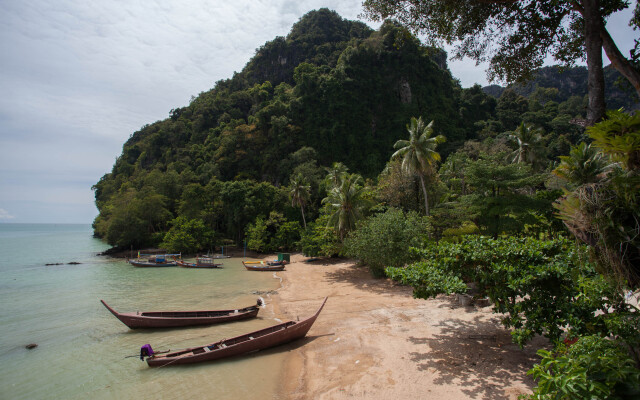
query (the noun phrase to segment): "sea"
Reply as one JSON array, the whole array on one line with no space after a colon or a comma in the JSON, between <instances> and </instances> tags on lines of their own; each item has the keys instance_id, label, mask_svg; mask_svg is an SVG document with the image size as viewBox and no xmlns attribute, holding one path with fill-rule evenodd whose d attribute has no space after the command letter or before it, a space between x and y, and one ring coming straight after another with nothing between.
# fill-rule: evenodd
<instances>
[{"instance_id":1,"label":"sea","mask_svg":"<svg viewBox=\"0 0 640 400\"><path fill-rule=\"evenodd\" d=\"M91 225L57 224L22 224L0 223L0 399L217 399L276 399L287 348L275 348L231 359L193 365L151 368L137 356L142 345L150 343L155 351L175 350L209 343L273 325L279 322L269 305L270 297L264 293L280 288L280 282L272 272L252 272L244 269L241 258L223 259L223 269L188 270L176 267L136 268L124 260L97 255L110 246L92 236ZM114 317L99 301L103 299L116 310L124 312L139 311L229 309L254 305L259 296L268 302L255 319L205 327L156 330L131 330ZM25 347L30 344L38 344L33 350Z\"/></svg>"}]
</instances>

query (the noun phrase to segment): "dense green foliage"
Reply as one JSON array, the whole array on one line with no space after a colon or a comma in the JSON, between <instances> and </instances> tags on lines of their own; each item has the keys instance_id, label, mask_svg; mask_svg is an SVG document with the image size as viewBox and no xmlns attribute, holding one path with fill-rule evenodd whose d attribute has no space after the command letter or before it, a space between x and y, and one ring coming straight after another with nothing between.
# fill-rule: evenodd
<instances>
[{"instance_id":1,"label":"dense green foliage","mask_svg":"<svg viewBox=\"0 0 640 400\"><path fill-rule=\"evenodd\" d=\"M597 148L583 142L571 148L568 156L559 156L560 161L560 165L552 172L567 181L569 185L574 185L579 186L590 183L594 183L598 181L600 175L606 172L612 166L610 161L599 152Z\"/></svg>"},{"instance_id":2,"label":"dense green foliage","mask_svg":"<svg viewBox=\"0 0 640 400\"><path fill-rule=\"evenodd\" d=\"M538 333L558 343L564 335L583 337L573 349L543 353L543 363L532 372L540 384L534 395L543 398L579 397L588 392L604 397L621 394L622 385L636 385L637 374L618 344L623 343L638 367L640 342L638 310L625 304L621 292L640 286L640 204L640 114L609 112L608 119L586 130L582 127L587 103L580 70L568 69L563 80L557 80L556 69L542 69L531 86L511 86L494 98L477 85L463 90L447 69L445 52L426 46L397 22L387 21L376 31L324 9L305 14L286 37L279 37L261 47L240 73L193 98L188 106L171 110L169 118L143 127L129 138L112 169L94 187L99 216L94 221L94 233L118 248L162 246L171 251L191 253L233 243L261 252L298 251L309 257L347 255L367 265L374 276L385 275L414 288L415 297L427 298L442 293L465 293L470 283L490 299L521 346ZM590 246L588 251L562 238L569 232ZM621 97L621 104L637 104L636 97ZM619 375L610 367L617 359L622 367ZM616 342L598 342L594 334Z\"/></svg>"},{"instance_id":3,"label":"dense green foliage","mask_svg":"<svg viewBox=\"0 0 640 400\"><path fill-rule=\"evenodd\" d=\"M609 340L599 336L583 336L568 349L563 347L556 353L539 349L538 354L543 357L542 361L528 373L540 382L529 399L637 399L640 395L640 370L635 367L634 361L624 349L621 343Z\"/></svg>"},{"instance_id":4,"label":"dense green foliage","mask_svg":"<svg viewBox=\"0 0 640 400\"><path fill-rule=\"evenodd\" d=\"M302 229L298 221L287 221L280 213L272 212L266 220L259 216L255 221L247 226L247 247L252 250L263 252L286 251L295 249L295 245L299 241Z\"/></svg>"},{"instance_id":5,"label":"dense green foliage","mask_svg":"<svg viewBox=\"0 0 640 400\"><path fill-rule=\"evenodd\" d=\"M568 154L571 144L585 139L582 128L569 122L574 118L585 118L583 97L571 97L559 104L551 89L538 88L527 98L507 89L497 101L478 86L462 90L446 68L446 59L440 50L423 46L406 29L390 21L374 32L362 24L344 20L325 9L306 14L285 38L278 38L260 48L242 71L194 98L188 106L172 110L168 119L145 126L129 138L111 172L103 176L94 187L99 215L94 222L94 233L118 247L158 246L175 218L202 219L207 230L216 231L216 241L229 241L240 244L246 236L246 227L258 218L267 219L272 210L280 213L289 221L299 221L303 226L318 217L322 199L330 195L335 186L323 180L327 166L337 162L367 179L378 176L394 151L393 144L406 137L402 129L413 116L431 122L432 136L444 135L448 140L436 149L447 165L449 155L460 149L474 161L479 158L478 145L513 153L518 150L508 138L522 122L542 130L537 145L547 150L537 155L535 169L543 168L556 156ZM433 167L425 177L425 188L417 178L390 169L370 186L376 188L375 198L368 194L371 203L381 202L408 211L419 211L426 200L430 211L442 216L448 210L455 211L456 218L436 221L445 224L435 229L435 234L460 230L467 216L483 215L476 203L488 197L484 186L471 187L461 175L466 169L463 163L444 184ZM540 202L526 203L538 211L514 210L505 216L506 225L473 220L485 233L521 232L540 225L541 216L550 214ZM514 187L512 193L536 199L542 186L528 186L528 193ZM342 236L355 224L349 222L337 231ZM504 206L501 191L492 209ZM460 197L453 187L463 182ZM334 212L332 224L340 219Z\"/></svg>"},{"instance_id":6,"label":"dense green foliage","mask_svg":"<svg viewBox=\"0 0 640 400\"><path fill-rule=\"evenodd\" d=\"M589 261L587 250L563 239L543 241L531 238L518 239L513 237L494 239L478 236L470 236L457 243L429 243L421 249L414 249L415 256L422 260L404 268L390 267L385 270L390 278L413 287L415 297L426 298L440 294L466 293L470 284L476 286L480 296L488 296L494 305L494 311L503 315L502 322L505 327L512 329L513 340L522 346L537 334L548 336L557 347L553 352L541 350L537 353L544 359L529 372L538 382L531 399L580 399L584 398L615 399L636 398L640 392L639 348L640 344L640 311L627 303L618 285L596 272L596 265ZM567 337L566 343L578 342L568 349L560 342L563 336Z\"/></svg>"},{"instance_id":7,"label":"dense green foliage","mask_svg":"<svg viewBox=\"0 0 640 400\"><path fill-rule=\"evenodd\" d=\"M561 217L569 229L575 236L593 247L595 255L599 258L602 272L619 280L622 286L640 287L640 114L631 115L617 111L608 113L608 119L589 128L586 133L594 140L592 146L600 149L601 155L598 161L601 166L607 159L611 163L603 169L607 171L586 182L582 182L581 175L569 175L570 182L577 186L560 201L556 205ZM577 158L583 145L571 151L572 158ZM562 171L568 160L563 158L563 163L558 168Z\"/></svg>"},{"instance_id":8,"label":"dense green foliage","mask_svg":"<svg viewBox=\"0 0 640 400\"><path fill-rule=\"evenodd\" d=\"M171 228L164 237L164 241L161 245L166 248L169 252L175 253L179 252L184 253L194 253L201 249L204 249L212 243L214 243L215 233L206 227L201 219L188 219L183 216L181 216L172 221Z\"/></svg>"},{"instance_id":9,"label":"dense green foliage","mask_svg":"<svg viewBox=\"0 0 640 400\"><path fill-rule=\"evenodd\" d=\"M397 209L390 209L385 212L374 215L363 221L358 228L345 239L343 252L346 256L358 259L367 265L373 276L385 276L384 268L390 266L401 267L405 264L415 260L414 255L408 250L413 246L419 246L426 239L428 232L428 224L425 218L419 216L416 212L405 213Z\"/></svg>"},{"instance_id":10,"label":"dense green foliage","mask_svg":"<svg viewBox=\"0 0 640 400\"><path fill-rule=\"evenodd\" d=\"M376 21L395 18L415 32L423 33L431 44L437 45L458 43L455 49L455 57L460 58L468 57L479 62L489 62L488 73L490 80L497 78L510 82L530 78L534 70L541 67L548 56L567 66L573 66L577 60L585 60L588 68L588 124L599 122L605 115L605 80L602 55L604 51L614 67L640 96L640 69L637 62L637 46L628 59L620 52L607 29L606 22L608 17L618 11L629 8L631 2L623 0L561 0L550 2L530 1L483 1L471 2L464 0L366 0L363 4L366 17ZM628 24L637 29L639 22L637 12Z\"/></svg>"},{"instance_id":11,"label":"dense green foliage","mask_svg":"<svg viewBox=\"0 0 640 400\"><path fill-rule=\"evenodd\" d=\"M388 22L375 32L360 23L342 20L335 12L324 9L306 14L285 38L278 38L259 49L244 69L229 80L217 82L214 88L195 97L188 106L171 110L169 118L143 127L127 141L111 172L103 176L94 187L99 214L94 224L95 233L115 246L146 246L160 243L152 234L168 230L168 222L179 216L202 217L207 227L219 233L221 237L240 242L244 235L244 228L259 216L266 218L270 210L257 210L250 206L238 211L243 202L253 203L251 199L236 201L252 195L239 193L228 183L253 181L252 185L286 185L293 174L302 173L311 186L311 199L304 209L305 217L316 218L323 194L318 186L323 167L339 160L366 177L378 175L392 151L392 144L401 137L401 127L414 115L424 115L459 142L465 140L467 133L458 117L457 99L461 90L446 69L442 51L423 46L403 28ZM150 203L154 195L160 196L156 214L149 216L130 210L122 210L121 199L128 196ZM291 207L279 204L273 207L290 218ZM184 197L187 190L199 198L195 199ZM136 216L131 222L120 214ZM218 189L229 189L223 195Z\"/></svg>"},{"instance_id":12,"label":"dense green foliage","mask_svg":"<svg viewBox=\"0 0 640 400\"><path fill-rule=\"evenodd\" d=\"M460 196L460 205L466 209L470 218L480 228L482 232L495 238L502 233L516 233L523 232L526 225L533 225L537 222L536 211L542 211L545 205L551 209L551 202L538 199L533 194L533 187L542 183L543 179L541 175L532 173L531 168L525 164L506 164L499 161L504 158L504 154L499 153L494 156L487 156L481 155L477 161L469 161L465 168L467 190L471 190L471 194Z\"/></svg>"},{"instance_id":13,"label":"dense green foliage","mask_svg":"<svg viewBox=\"0 0 640 400\"><path fill-rule=\"evenodd\" d=\"M334 256L339 254L341 246L338 240L338 235L329 223L330 216L327 212L323 212L315 221L308 225L307 229L303 232L299 244L299 248L305 256L313 257L324 256Z\"/></svg>"},{"instance_id":14,"label":"dense green foliage","mask_svg":"<svg viewBox=\"0 0 640 400\"><path fill-rule=\"evenodd\" d=\"M513 328L512 335L515 342L523 345L536 334L542 334L557 342L563 334L563 329L569 329L576 335L593 333L594 329L601 333L608 333L604 321L609 312L628 312L623 297L615 287L595 272L595 266L589 262L586 252L566 240L557 239L543 241L531 238L513 238L495 239L479 236L470 236L463 239L461 243L431 243L416 252L421 261L406 268L387 268L387 274L393 279L413 287L415 297L424 298L433 297L441 293L465 293L468 283L475 282L481 294L485 294L493 301L495 311L506 315L502 320L505 327ZM606 314L597 315L598 311Z\"/></svg>"}]
</instances>

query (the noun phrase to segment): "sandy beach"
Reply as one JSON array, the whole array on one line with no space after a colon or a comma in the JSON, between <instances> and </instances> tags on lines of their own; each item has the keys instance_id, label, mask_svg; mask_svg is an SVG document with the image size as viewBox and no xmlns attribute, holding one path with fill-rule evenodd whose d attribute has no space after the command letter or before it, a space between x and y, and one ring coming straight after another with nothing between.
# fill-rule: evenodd
<instances>
[{"instance_id":1,"label":"sandy beach","mask_svg":"<svg viewBox=\"0 0 640 400\"><path fill-rule=\"evenodd\" d=\"M400 286L387 279L373 279L366 268L357 267L353 261L324 259L307 263L302 255L292 255L291 263L276 276L282 279L282 287L272 298L275 313L285 319L304 318L315 311L325 296L329 298L323 311L306 338L291 347L285 366L281 399L338 399L355 398L378 399L517 399L518 395L530 392L535 382L525 374L538 359L535 350L547 342L539 337L523 350L512 342L509 332L499 324L499 316L491 312L491 307L460 306L454 296L442 296L430 300L414 299L410 287Z\"/></svg>"}]
</instances>

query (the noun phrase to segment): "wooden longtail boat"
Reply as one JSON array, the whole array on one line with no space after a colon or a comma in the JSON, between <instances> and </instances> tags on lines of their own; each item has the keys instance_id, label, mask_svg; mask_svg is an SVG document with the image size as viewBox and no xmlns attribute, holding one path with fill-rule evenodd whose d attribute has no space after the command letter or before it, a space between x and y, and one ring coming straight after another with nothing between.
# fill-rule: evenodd
<instances>
[{"instance_id":1,"label":"wooden longtail boat","mask_svg":"<svg viewBox=\"0 0 640 400\"><path fill-rule=\"evenodd\" d=\"M117 312L102 300L100 300L105 307L117 318L131 329L148 328L165 328L215 324L229 322L256 317L263 300L259 299L256 305L239 309L229 310L191 311L166 311L154 312L122 313Z\"/></svg>"},{"instance_id":2,"label":"wooden longtail boat","mask_svg":"<svg viewBox=\"0 0 640 400\"><path fill-rule=\"evenodd\" d=\"M185 364L216 360L274 347L304 337L314 323L326 303L327 297L313 316L301 321L290 321L267 328L232 338L223 340L207 345L159 355L153 355L146 360L149 366L159 366Z\"/></svg>"},{"instance_id":3,"label":"wooden longtail boat","mask_svg":"<svg viewBox=\"0 0 640 400\"><path fill-rule=\"evenodd\" d=\"M216 263L214 259L209 257L197 257L195 263L188 263L184 261L175 259L178 266L186 268L218 268L224 264L220 263Z\"/></svg>"},{"instance_id":4,"label":"wooden longtail boat","mask_svg":"<svg viewBox=\"0 0 640 400\"><path fill-rule=\"evenodd\" d=\"M285 266L284 264L276 265L270 265L263 261L242 261L243 264L247 270L254 271L280 271L284 270Z\"/></svg>"},{"instance_id":5,"label":"wooden longtail boat","mask_svg":"<svg viewBox=\"0 0 640 400\"><path fill-rule=\"evenodd\" d=\"M131 264L137 267L166 267L177 266L177 262L175 261L175 257L181 257L181 254L160 254L156 255L150 254L142 254L138 253L138 258L126 260ZM148 260L143 259L144 256L149 256ZM171 257L174 260L170 260Z\"/></svg>"}]
</instances>

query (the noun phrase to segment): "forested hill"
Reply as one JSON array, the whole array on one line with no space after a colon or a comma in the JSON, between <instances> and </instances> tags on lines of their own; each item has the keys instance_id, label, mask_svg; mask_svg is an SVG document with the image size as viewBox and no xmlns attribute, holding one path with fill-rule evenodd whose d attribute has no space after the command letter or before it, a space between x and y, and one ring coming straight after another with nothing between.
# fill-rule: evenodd
<instances>
[{"instance_id":1,"label":"forested hill","mask_svg":"<svg viewBox=\"0 0 640 400\"><path fill-rule=\"evenodd\" d=\"M539 88L553 88L558 90L554 100L560 102L568 100L571 96L587 96L587 68L582 66L564 69L557 66L549 66L541 68L535 72L531 80L523 84L515 84L508 87L523 96L529 97ZM628 111L640 110L640 101L635 91L616 69L609 65L604 68L605 80L605 93L607 108L612 109L623 108ZM491 85L482 89L487 93L499 99L506 88L496 85Z\"/></svg>"},{"instance_id":2,"label":"forested hill","mask_svg":"<svg viewBox=\"0 0 640 400\"><path fill-rule=\"evenodd\" d=\"M304 146L315 148L320 163L326 165L334 161L342 161L352 169L370 176L376 175L383 167L391 152L393 143L403 134L405 124L411 116L420 115L435 120L441 130L448 132L452 141L465 139L465 133L457 120L456 89L448 70L439 68L433 60L447 59L442 52L421 46L418 40L399 27L388 23L375 33L361 23L344 20L330 10L320 10L305 15L286 38L277 38L261 47L243 70L231 79L218 82L214 88L197 96L189 106L172 110L169 119L146 126L135 134L125 143L122 158L116 163L116 169L165 169L173 162L183 162L193 169L207 169L224 181L240 176L277 183L284 183L290 174L289 155ZM182 158L186 151L191 157Z\"/></svg>"},{"instance_id":3,"label":"forested hill","mask_svg":"<svg viewBox=\"0 0 640 400\"><path fill-rule=\"evenodd\" d=\"M303 222L298 209L292 207L286 187L299 174L310 184L311 196L305 209L309 222L318 217L322 199L328 194L320 182L333 162L341 162L352 172L375 181L394 152L393 145L398 140L407 138L406 126L411 117L422 117L426 122L433 121L434 133L445 135L446 141L437 148L443 160L470 140L499 139L524 121L539 126L548 134L545 138L549 160L568 152L569 146L581 137L581 128L570 123L571 119L584 117L584 96L573 96L561 104L539 89L528 99L508 90L497 100L483 92L479 85L463 90L447 69L446 55L442 50L424 46L408 30L388 20L376 32L360 22L346 21L333 11L323 9L305 14L286 37L278 37L260 47L242 70L229 79L216 82L213 88L198 95L186 106L170 110L168 118L143 127L127 140L110 173L105 174L94 187L99 214L94 223L95 234L120 247L160 245L171 227L186 223L190 232L201 231L208 243L224 241L242 242L248 224L277 212L283 224Z\"/></svg>"},{"instance_id":4,"label":"forested hill","mask_svg":"<svg viewBox=\"0 0 640 400\"><path fill-rule=\"evenodd\" d=\"M152 195L162 196L163 211L156 217L145 220L166 222L179 214L179 202L184 187L189 184L206 185L213 181L234 181L249 180L279 185L287 184L292 171L302 165L327 166L336 161L344 162L351 170L372 178L382 170L393 151L394 142L405 135L405 126L410 117L421 115L434 120L438 130L447 133L449 147L463 142L468 134L458 116L459 89L446 68L442 68L446 56L442 51L425 47L405 29L393 23L386 23L376 32L361 23L344 20L333 11L322 9L307 14L296 23L286 38L279 37L261 47L242 70L230 79L217 82L214 88L200 94L187 106L171 110L169 118L145 126L130 137L111 171L94 186L99 215L94 224L96 235L106 237L114 227L119 209L114 205L126 197L136 198ZM165 228L161 223L150 222L156 231ZM114 235L108 240L113 244L124 243Z\"/></svg>"}]
</instances>

